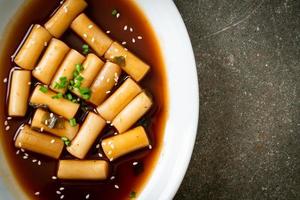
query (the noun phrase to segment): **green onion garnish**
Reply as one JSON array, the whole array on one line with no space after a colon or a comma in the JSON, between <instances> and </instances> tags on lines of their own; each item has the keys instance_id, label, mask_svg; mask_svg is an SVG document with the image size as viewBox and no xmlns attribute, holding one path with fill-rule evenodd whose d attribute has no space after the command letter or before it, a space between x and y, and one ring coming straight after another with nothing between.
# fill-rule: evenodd
<instances>
[{"instance_id":1,"label":"green onion garnish","mask_svg":"<svg viewBox=\"0 0 300 200\"><path fill-rule=\"evenodd\" d=\"M87 44L83 44L85 45L82 45L82 50L83 54L88 54L89 52L89 46Z\"/></svg>"},{"instance_id":2,"label":"green onion garnish","mask_svg":"<svg viewBox=\"0 0 300 200\"><path fill-rule=\"evenodd\" d=\"M111 14L114 16L116 16L118 12L115 8L114 11L113 9Z\"/></svg>"},{"instance_id":3,"label":"green onion garnish","mask_svg":"<svg viewBox=\"0 0 300 200\"><path fill-rule=\"evenodd\" d=\"M48 88L43 85L42 85L39 90L44 93L47 93L48 92Z\"/></svg>"},{"instance_id":4,"label":"green onion garnish","mask_svg":"<svg viewBox=\"0 0 300 200\"><path fill-rule=\"evenodd\" d=\"M62 137L61 138L61 139L64 143L66 146L70 146L71 145L71 141L66 137L64 136Z\"/></svg>"},{"instance_id":5,"label":"green onion garnish","mask_svg":"<svg viewBox=\"0 0 300 200\"><path fill-rule=\"evenodd\" d=\"M74 118L73 118L69 120L70 125L73 127L77 125L76 119Z\"/></svg>"},{"instance_id":6,"label":"green onion garnish","mask_svg":"<svg viewBox=\"0 0 300 200\"><path fill-rule=\"evenodd\" d=\"M60 99L64 96L63 95L62 93L57 93L56 95L52 96L52 99Z\"/></svg>"},{"instance_id":7,"label":"green onion garnish","mask_svg":"<svg viewBox=\"0 0 300 200\"><path fill-rule=\"evenodd\" d=\"M131 191L129 196L131 200L132 199L135 199L136 197L136 192L135 191Z\"/></svg>"},{"instance_id":8,"label":"green onion garnish","mask_svg":"<svg viewBox=\"0 0 300 200\"><path fill-rule=\"evenodd\" d=\"M55 82L54 88L57 89L63 89L67 87L68 83L67 77L60 77L59 80L59 82Z\"/></svg>"}]
</instances>

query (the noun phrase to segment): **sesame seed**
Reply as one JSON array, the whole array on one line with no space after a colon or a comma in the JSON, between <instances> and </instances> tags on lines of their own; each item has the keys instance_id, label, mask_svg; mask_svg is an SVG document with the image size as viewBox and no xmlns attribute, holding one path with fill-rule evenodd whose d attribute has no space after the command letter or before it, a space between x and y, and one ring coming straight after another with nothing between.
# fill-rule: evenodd
<instances>
[{"instance_id":1,"label":"sesame seed","mask_svg":"<svg viewBox=\"0 0 300 200\"><path fill-rule=\"evenodd\" d=\"M133 32L133 28L131 26L130 28L130 32Z\"/></svg>"},{"instance_id":2,"label":"sesame seed","mask_svg":"<svg viewBox=\"0 0 300 200\"><path fill-rule=\"evenodd\" d=\"M149 149L152 149L152 145L149 145Z\"/></svg>"},{"instance_id":3,"label":"sesame seed","mask_svg":"<svg viewBox=\"0 0 300 200\"><path fill-rule=\"evenodd\" d=\"M28 82L28 85L31 85L31 82Z\"/></svg>"},{"instance_id":4,"label":"sesame seed","mask_svg":"<svg viewBox=\"0 0 300 200\"><path fill-rule=\"evenodd\" d=\"M91 194L87 194L85 198L88 199L89 199L90 195Z\"/></svg>"},{"instance_id":5,"label":"sesame seed","mask_svg":"<svg viewBox=\"0 0 300 200\"><path fill-rule=\"evenodd\" d=\"M63 187L60 187L59 190L62 191L66 188Z\"/></svg>"},{"instance_id":6,"label":"sesame seed","mask_svg":"<svg viewBox=\"0 0 300 200\"><path fill-rule=\"evenodd\" d=\"M36 196L40 195L40 192L35 192L34 195Z\"/></svg>"},{"instance_id":7,"label":"sesame seed","mask_svg":"<svg viewBox=\"0 0 300 200\"><path fill-rule=\"evenodd\" d=\"M20 152L20 150L17 150L16 153L17 156Z\"/></svg>"},{"instance_id":8,"label":"sesame seed","mask_svg":"<svg viewBox=\"0 0 300 200\"><path fill-rule=\"evenodd\" d=\"M5 78L3 80L4 83L7 83L7 80L9 79Z\"/></svg>"},{"instance_id":9,"label":"sesame seed","mask_svg":"<svg viewBox=\"0 0 300 200\"><path fill-rule=\"evenodd\" d=\"M108 159L111 161L113 161L113 158Z\"/></svg>"},{"instance_id":10,"label":"sesame seed","mask_svg":"<svg viewBox=\"0 0 300 200\"><path fill-rule=\"evenodd\" d=\"M84 32L83 37L87 38L87 33L86 35Z\"/></svg>"},{"instance_id":11,"label":"sesame seed","mask_svg":"<svg viewBox=\"0 0 300 200\"><path fill-rule=\"evenodd\" d=\"M140 36L136 37L140 40L143 39L142 36Z\"/></svg>"},{"instance_id":12,"label":"sesame seed","mask_svg":"<svg viewBox=\"0 0 300 200\"><path fill-rule=\"evenodd\" d=\"M95 39L94 37L90 40L94 43Z\"/></svg>"},{"instance_id":13,"label":"sesame seed","mask_svg":"<svg viewBox=\"0 0 300 200\"><path fill-rule=\"evenodd\" d=\"M128 51L128 49L126 48L123 49L126 51Z\"/></svg>"},{"instance_id":14,"label":"sesame seed","mask_svg":"<svg viewBox=\"0 0 300 200\"><path fill-rule=\"evenodd\" d=\"M64 2L64 0L60 1L60 4L63 4Z\"/></svg>"},{"instance_id":15,"label":"sesame seed","mask_svg":"<svg viewBox=\"0 0 300 200\"><path fill-rule=\"evenodd\" d=\"M8 125L8 121L6 120L5 119L4 125L7 126Z\"/></svg>"},{"instance_id":16,"label":"sesame seed","mask_svg":"<svg viewBox=\"0 0 300 200\"><path fill-rule=\"evenodd\" d=\"M64 6L63 8L65 13L69 12L68 11L68 10L67 6Z\"/></svg>"},{"instance_id":17,"label":"sesame seed","mask_svg":"<svg viewBox=\"0 0 300 200\"><path fill-rule=\"evenodd\" d=\"M23 154L27 157L30 156L26 153Z\"/></svg>"},{"instance_id":18,"label":"sesame seed","mask_svg":"<svg viewBox=\"0 0 300 200\"><path fill-rule=\"evenodd\" d=\"M100 153L98 153L98 156L101 158L104 156Z\"/></svg>"},{"instance_id":19,"label":"sesame seed","mask_svg":"<svg viewBox=\"0 0 300 200\"><path fill-rule=\"evenodd\" d=\"M112 153L112 151L110 151L109 150L108 155L111 155Z\"/></svg>"},{"instance_id":20,"label":"sesame seed","mask_svg":"<svg viewBox=\"0 0 300 200\"><path fill-rule=\"evenodd\" d=\"M126 45L126 43L128 42L124 41L123 40L122 45Z\"/></svg>"},{"instance_id":21,"label":"sesame seed","mask_svg":"<svg viewBox=\"0 0 300 200\"><path fill-rule=\"evenodd\" d=\"M13 118L11 117L7 117L7 120L11 120Z\"/></svg>"},{"instance_id":22,"label":"sesame seed","mask_svg":"<svg viewBox=\"0 0 300 200\"><path fill-rule=\"evenodd\" d=\"M120 13L117 13L116 16L116 18L119 18L120 17Z\"/></svg>"},{"instance_id":23,"label":"sesame seed","mask_svg":"<svg viewBox=\"0 0 300 200\"><path fill-rule=\"evenodd\" d=\"M42 128L41 126L40 131L43 132L44 130L43 126Z\"/></svg>"},{"instance_id":24,"label":"sesame seed","mask_svg":"<svg viewBox=\"0 0 300 200\"><path fill-rule=\"evenodd\" d=\"M40 28L42 26L38 24L37 27L38 28Z\"/></svg>"},{"instance_id":25,"label":"sesame seed","mask_svg":"<svg viewBox=\"0 0 300 200\"><path fill-rule=\"evenodd\" d=\"M22 152L26 152L25 151L22 147L21 150ZM21 146L21 143L19 143L19 146Z\"/></svg>"},{"instance_id":26,"label":"sesame seed","mask_svg":"<svg viewBox=\"0 0 300 200\"><path fill-rule=\"evenodd\" d=\"M61 193L61 191L55 191L57 192L55 193L60 195Z\"/></svg>"},{"instance_id":27,"label":"sesame seed","mask_svg":"<svg viewBox=\"0 0 300 200\"><path fill-rule=\"evenodd\" d=\"M54 114L52 113L50 113L50 118L53 118Z\"/></svg>"},{"instance_id":28,"label":"sesame seed","mask_svg":"<svg viewBox=\"0 0 300 200\"><path fill-rule=\"evenodd\" d=\"M35 159L32 160L33 164L34 163L38 161Z\"/></svg>"},{"instance_id":29,"label":"sesame seed","mask_svg":"<svg viewBox=\"0 0 300 200\"><path fill-rule=\"evenodd\" d=\"M139 162L133 162L133 166L136 166L138 163Z\"/></svg>"},{"instance_id":30,"label":"sesame seed","mask_svg":"<svg viewBox=\"0 0 300 200\"><path fill-rule=\"evenodd\" d=\"M62 195L61 194L60 199L63 199L64 197L64 195Z\"/></svg>"},{"instance_id":31,"label":"sesame seed","mask_svg":"<svg viewBox=\"0 0 300 200\"><path fill-rule=\"evenodd\" d=\"M128 28L128 26L126 24L123 29L125 32Z\"/></svg>"},{"instance_id":32,"label":"sesame seed","mask_svg":"<svg viewBox=\"0 0 300 200\"><path fill-rule=\"evenodd\" d=\"M58 178L56 176L52 176L52 179L55 180Z\"/></svg>"},{"instance_id":33,"label":"sesame seed","mask_svg":"<svg viewBox=\"0 0 300 200\"><path fill-rule=\"evenodd\" d=\"M100 148L100 144L97 144L96 147L96 149L99 149Z\"/></svg>"},{"instance_id":34,"label":"sesame seed","mask_svg":"<svg viewBox=\"0 0 300 200\"><path fill-rule=\"evenodd\" d=\"M108 94L112 91L106 91L106 94Z\"/></svg>"},{"instance_id":35,"label":"sesame seed","mask_svg":"<svg viewBox=\"0 0 300 200\"><path fill-rule=\"evenodd\" d=\"M28 156L23 156L24 161L25 160L28 159Z\"/></svg>"},{"instance_id":36,"label":"sesame seed","mask_svg":"<svg viewBox=\"0 0 300 200\"><path fill-rule=\"evenodd\" d=\"M10 126L6 126L5 129L7 132L10 128Z\"/></svg>"},{"instance_id":37,"label":"sesame seed","mask_svg":"<svg viewBox=\"0 0 300 200\"><path fill-rule=\"evenodd\" d=\"M132 43L135 43L136 42L134 37L133 39L132 37Z\"/></svg>"},{"instance_id":38,"label":"sesame seed","mask_svg":"<svg viewBox=\"0 0 300 200\"><path fill-rule=\"evenodd\" d=\"M119 189L119 186L118 185L114 185L115 188L118 189Z\"/></svg>"},{"instance_id":39,"label":"sesame seed","mask_svg":"<svg viewBox=\"0 0 300 200\"><path fill-rule=\"evenodd\" d=\"M40 166L41 165L41 161L38 161L38 165Z\"/></svg>"},{"instance_id":40,"label":"sesame seed","mask_svg":"<svg viewBox=\"0 0 300 200\"><path fill-rule=\"evenodd\" d=\"M118 133L119 132L115 132L114 135L117 135Z\"/></svg>"},{"instance_id":41,"label":"sesame seed","mask_svg":"<svg viewBox=\"0 0 300 200\"><path fill-rule=\"evenodd\" d=\"M91 24L87 27L90 29L94 28L93 27L93 25Z\"/></svg>"},{"instance_id":42,"label":"sesame seed","mask_svg":"<svg viewBox=\"0 0 300 200\"><path fill-rule=\"evenodd\" d=\"M107 30L106 33L109 34L110 34L111 31Z\"/></svg>"},{"instance_id":43,"label":"sesame seed","mask_svg":"<svg viewBox=\"0 0 300 200\"><path fill-rule=\"evenodd\" d=\"M111 176L110 179L110 180L114 180L115 178L115 176Z\"/></svg>"},{"instance_id":44,"label":"sesame seed","mask_svg":"<svg viewBox=\"0 0 300 200\"><path fill-rule=\"evenodd\" d=\"M55 141L55 139L53 139L49 142L53 144Z\"/></svg>"}]
</instances>

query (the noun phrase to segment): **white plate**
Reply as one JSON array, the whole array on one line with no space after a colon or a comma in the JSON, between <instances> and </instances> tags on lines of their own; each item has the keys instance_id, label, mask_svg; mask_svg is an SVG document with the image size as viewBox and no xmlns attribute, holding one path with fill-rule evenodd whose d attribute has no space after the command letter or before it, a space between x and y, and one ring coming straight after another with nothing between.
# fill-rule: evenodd
<instances>
[{"instance_id":1,"label":"white plate","mask_svg":"<svg viewBox=\"0 0 300 200\"><path fill-rule=\"evenodd\" d=\"M169 93L169 116L167 122L161 155L151 177L142 192L139 199L146 200L167 200L173 198L183 178L189 163L193 148L197 131L199 104L198 85L196 67L192 48L186 28L180 15L174 4L171 0L137 0L137 2L144 12L151 23L157 35L162 51L167 70ZM12 176L5 161L2 154L0 154L0 199L10 200L19 199L24 199L22 192ZM17 9L24 0L0 0L0 32L3 32L7 23L15 13Z\"/></svg>"}]
</instances>

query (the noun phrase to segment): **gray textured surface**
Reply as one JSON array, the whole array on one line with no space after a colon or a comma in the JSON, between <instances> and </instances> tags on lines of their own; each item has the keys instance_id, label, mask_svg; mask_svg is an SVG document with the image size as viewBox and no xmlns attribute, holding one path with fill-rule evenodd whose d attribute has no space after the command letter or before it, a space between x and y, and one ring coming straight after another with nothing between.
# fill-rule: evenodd
<instances>
[{"instance_id":1,"label":"gray textured surface","mask_svg":"<svg viewBox=\"0 0 300 200\"><path fill-rule=\"evenodd\" d=\"M175 198L176 200L203 199L285 199L293 200L300 199L300 122L299 110L300 56L300 0L174 0L183 17L190 35L194 49L197 64L200 88L200 117L198 134L192 159L186 176Z\"/></svg>"}]
</instances>

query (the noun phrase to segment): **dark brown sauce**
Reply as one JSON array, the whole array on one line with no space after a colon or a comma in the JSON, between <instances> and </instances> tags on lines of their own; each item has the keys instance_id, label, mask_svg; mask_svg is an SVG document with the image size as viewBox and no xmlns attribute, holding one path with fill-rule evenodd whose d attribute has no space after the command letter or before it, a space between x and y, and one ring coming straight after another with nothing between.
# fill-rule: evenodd
<instances>
[{"instance_id":1,"label":"dark brown sauce","mask_svg":"<svg viewBox=\"0 0 300 200\"><path fill-rule=\"evenodd\" d=\"M162 145L162 141L167 115L167 93L166 76L163 62L158 43L149 23L142 13L133 1L123 0L87 0L89 6L85 13L104 30L110 30L110 36L119 42L126 41L127 43L126 47L152 66L151 71L141 83L142 87L147 89L153 96L155 104L148 114L136 124L142 124L146 129L152 144L152 150L144 149L121 158L113 162L111 166L111 175L116 179L104 181L68 181L54 180L50 178L56 174L57 161L34 153L28 153L30 157L26 160L23 159L24 152L18 151L19 155L15 155L17 150L13 144L13 138L19 126L29 120L34 109L29 109L26 117L14 119L8 121L10 128L7 132L3 125L7 115L2 114L0 117L0 129L2 133L0 134L1 144L11 168L16 178L30 199L39 199L48 200L59 199L63 193L65 199L80 200L85 199L86 195L90 193L90 199L129 199L129 196L132 191L139 193L149 177L158 157ZM9 73L12 68L16 66L11 62L11 58L30 26L35 23L43 24L48 18L51 13L59 6L59 1L53 0L42 1L40 0L29 0L12 20L5 33L0 54L0 80L9 77ZM81 51L82 42L72 31L67 31L62 38L71 47ZM99 159L98 154L100 150L95 148L95 145L104 138L113 134L112 128L108 125L89 153L88 158L95 158ZM0 113L6 113L7 107L5 96L6 88L8 84L1 83L0 88L2 94L0 100ZM121 17L117 19L111 13L113 9L119 10ZM125 25L134 29L133 32L122 30ZM65 151L61 158L73 158ZM64 187L61 195L55 194L60 187ZM79 118L85 113L83 111L76 116ZM132 37L136 38L136 43L131 42ZM136 36L142 36L143 40L138 40ZM35 192L40 192L39 196L34 195ZM115 189L115 185L119 185L119 189ZM132 162L139 162L134 166ZM40 160L42 165L37 165ZM34 158L38 162L33 163Z\"/></svg>"}]
</instances>

